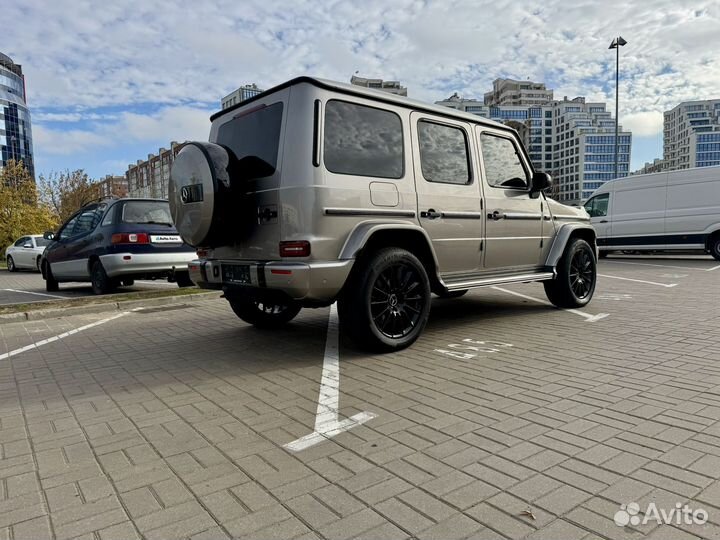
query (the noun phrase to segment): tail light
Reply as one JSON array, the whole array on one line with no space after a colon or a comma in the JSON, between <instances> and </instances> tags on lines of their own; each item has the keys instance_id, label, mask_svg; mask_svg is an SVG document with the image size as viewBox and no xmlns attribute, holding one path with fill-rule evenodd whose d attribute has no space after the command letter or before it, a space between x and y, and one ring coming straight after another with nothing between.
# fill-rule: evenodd
<instances>
[{"instance_id":1,"label":"tail light","mask_svg":"<svg viewBox=\"0 0 720 540\"><path fill-rule=\"evenodd\" d=\"M310 255L311 249L309 241L284 241L279 244L280 257L306 257Z\"/></svg>"},{"instance_id":2,"label":"tail light","mask_svg":"<svg viewBox=\"0 0 720 540\"><path fill-rule=\"evenodd\" d=\"M112 235L111 240L111 244L149 244L149 237L147 233L117 233Z\"/></svg>"}]
</instances>

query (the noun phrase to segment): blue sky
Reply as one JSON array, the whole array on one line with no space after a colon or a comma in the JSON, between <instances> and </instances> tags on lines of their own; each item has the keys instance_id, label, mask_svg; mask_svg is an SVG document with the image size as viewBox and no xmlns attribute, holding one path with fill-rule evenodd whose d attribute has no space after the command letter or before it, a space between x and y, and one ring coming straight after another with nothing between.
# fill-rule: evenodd
<instances>
[{"instance_id":1,"label":"blue sky","mask_svg":"<svg viewBox=\"0 0 720 540\"><path fill-rule=\"evenodd\" d=\"M3 0L3 21L0 49L24 67L32 119L37 173L83 168L93 177L124 173L128 165L174 140L208 139L209 115L218 109L221 97L240 85L253 82L264 89L304 73L347 82L352 74L401 80L413 98L429 101L444 99L454 92L481 99L497 76L545 81L558 98L584 96L593 101L606 101L614 111L614 52L606 48L618 33L628 41L621 54L620 123L633 131L633 169L662 154L662 112L685 100L720 98L720 1L646 0L642 2L578 0L546 0L539 2L519 0L474 1L386 0L347 1L273 0L119 0L112 2L85 0Z\"/></svg>"}]
</instances>

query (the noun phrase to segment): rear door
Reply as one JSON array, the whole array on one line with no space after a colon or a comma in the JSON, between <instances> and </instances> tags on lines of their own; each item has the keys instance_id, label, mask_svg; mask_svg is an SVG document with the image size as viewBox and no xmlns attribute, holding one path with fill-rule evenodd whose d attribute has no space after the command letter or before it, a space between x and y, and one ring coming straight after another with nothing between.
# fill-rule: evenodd
<instances>
[{"instance_id":1,"label":"rear door","mask_svg":"<svg viewBox=\"0 0 720 540\"><path fill-rule=\"evenodd\" d=\"M99 209L98 205L93 205L83 209L77 216L76 222L71 239L67 243L65 255L66 266L65 267L66 276L79 279L89 278L88 260L94 249L94 244L98 239L95 234L95 230L102 216L103 212Z\"/></svg>"},{"instance_id":2,"label":"rear door","mask_svg":"<svg viewBox=\"0 0 720 540\"><path fill-rule=\"evenodd\" d=\"M446 118L441 119L415 112L410 115L414 160L414 170L420 223L430 237L438 260L440 273L444 275L477 272L481 267L481 254L483 234L482 205L479 177L471 139L471 125Z\"/></svg>"},{"instance_id":3,"label":"rear door","mask_svg":"<svg viewBox=\"0 0 720 540\"><path fill-rule=\"evenodd\" d=\"M480 143L480 155L483 163L485 198L485 222L486 242L484 268L490 271L522 271L534 269L542 265L541 258L543 251L543 227L552 227L543 219L544 205L544 198L536 194L531 197L530 192L531 169L516 139L506 132L478 126L477 130Z\"/></svg>"}]
</instances>

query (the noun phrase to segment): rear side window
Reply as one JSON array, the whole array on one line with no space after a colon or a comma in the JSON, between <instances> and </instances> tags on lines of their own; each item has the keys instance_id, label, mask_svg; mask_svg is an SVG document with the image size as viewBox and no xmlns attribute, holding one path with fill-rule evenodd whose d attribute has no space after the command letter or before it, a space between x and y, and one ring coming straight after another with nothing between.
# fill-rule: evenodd
<instances>
[{"instance_id":1,"label":"rear side window","mask_svg":"<svg viewBox=\"0 0 720 540\"><path fill-rule=\"evenodd\" d=\"M136 224L158 224L172 226L173 222L170 212L169 203L165 201L128 201L123 204L121 215L121 220L123 223Z\"/></svg>"},{"instance_id":2,"label":"rear side window","mask_svg":"<svg viewBox=\"0 0 720 540\"><path fill-rule=\"evenodd\" d=\"M420 158L423 177L428 181L432 182L456 184L467 184L471 181L468 154L468 147L465 132L460 128L424 121L418 121L418 137L420 149Z\"/></svg>"},{"instance_id":3,"label":"rear side window","mask_svg":"<svg viewBox=\"0 0 720 540\"><path fill-rule=\"evenodd\" d=\"M402 123L400 117L394 113L374 108L331 99L327 104L325 110L324 139L324 162L327 169L334 173L363 176L397 179L402 178L404 160Z\"/></svg>"},{"instance_id":4,"label":"rear side window","mask_svg":"<svg viewBox=\"0 0 720 540\"><path fill-rule=\"evenodd\" d=\"M251 156L258 157L268 164L275 171L277 163L283 108L283 104L279 102L250 112L245 113L220 126L218 130L217 143L229 148L238 160Z\"/></svg>"},{"instance_id":5,"label":"rear side window","mask_svg":"<svg viewBox=\"0 0 720 540\"><path fill-rule=\"evenodd\" d=\"M609 199L609 194L603 194L595 197L586 202L584 206L590 217L602 217L607 216L608 205Z\"/></svg>"},{"instance_id":6,"label":"rear side window","mask_svg":"<svg viewBox=\"0 0 720 540\"><path fill-rule=\"evenodd\" d=\"M485 174L488 184L493 187L527 189L529 180L528 173L522 163L516 145L509 139L484 133L481 136L481 144Z\"/></svg>"},{"instance_id":7,"label":"rear side window","mask_svg":"<svg viewBox=\"0 0 720 540\"><path fill-rule=\"evenodd\" d=\"M74 229L71 236L75 236L88 233L93 230L100 220L102 213L96 206L82 211L77 217Z\"/></svg>"}]
</instances>

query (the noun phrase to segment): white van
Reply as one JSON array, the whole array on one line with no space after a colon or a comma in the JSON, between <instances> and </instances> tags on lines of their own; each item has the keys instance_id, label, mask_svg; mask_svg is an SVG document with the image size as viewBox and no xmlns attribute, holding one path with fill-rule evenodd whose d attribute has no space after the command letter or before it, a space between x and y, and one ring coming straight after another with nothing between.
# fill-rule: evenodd
<instances>
[{"instance_id":1,"label":"white van","mask_svg":"<svg viewBox=\"0 0 720 540\"><path fill-rule=\"evenodd\" d=\"M720 260L720 166L715 166L631 176L610 181L596 190L584 206L591 217L591 222L595 229L601 258L611 251L622 250L703 250L710 253L715 259Z\"/></svg>"}]
</instances>

